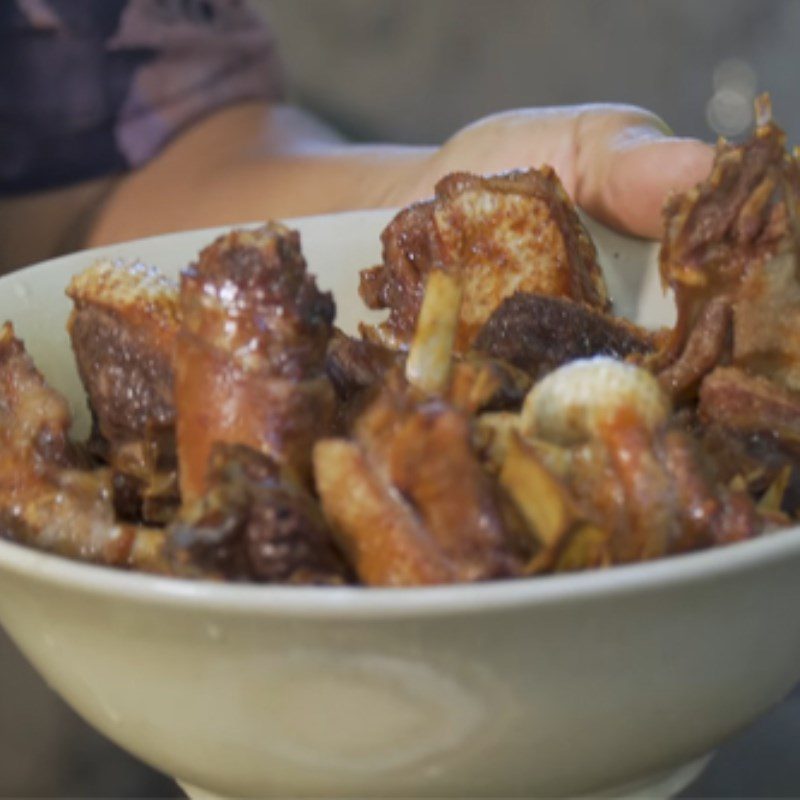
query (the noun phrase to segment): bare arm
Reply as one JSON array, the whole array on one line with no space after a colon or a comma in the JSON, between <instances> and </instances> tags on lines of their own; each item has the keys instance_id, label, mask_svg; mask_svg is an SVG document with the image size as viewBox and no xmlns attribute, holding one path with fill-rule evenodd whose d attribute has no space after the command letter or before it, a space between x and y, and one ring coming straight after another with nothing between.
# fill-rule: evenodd
<instances>
[{"instance_id":1,"label":"bare arm","mask_svg":"<svg viewBox=\"0 0 800 800\"><path fill-rule=\"evenodd\" d=\"M182 135L158 157L143 168L120 179L95 215L86 243L97 244L186 228L360 208L399 206L430 195L438 177L457 168L486 173L551 163L577 202L600 219L638 235L657 236L660 231L660 209L668 190L685 188L706 176L711 162L711 148L699 141L670 138L661 122L650 113L630 106L587 106L515 111L486 118L464 129L439 148L348 144L305 112L293 108L243 104L224 109Z\"/></svg>"}]
</instances>

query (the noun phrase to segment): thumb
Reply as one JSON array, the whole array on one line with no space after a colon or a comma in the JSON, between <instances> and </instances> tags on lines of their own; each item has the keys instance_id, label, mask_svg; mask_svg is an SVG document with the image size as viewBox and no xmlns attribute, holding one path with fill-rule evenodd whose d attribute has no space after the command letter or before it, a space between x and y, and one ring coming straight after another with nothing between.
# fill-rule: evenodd
<instances>
[{"instance_id":1,"label":"thumb","mask_svg":"<svg viewBox=\"0 0 800 800\"><path fill-rule=\"evenodd\" d=\"M659 238L662 231L661 211L666 199L671 192L688 190L709 175L714 155L713 147L696 139L678 138L665 134L660 122L654 117L640 125L626 125L615 130L613 125L600 136L579 144L579 158L577 168L576 199L593 217L617 229L644 237Z\"/></svg>"}]
</instances>

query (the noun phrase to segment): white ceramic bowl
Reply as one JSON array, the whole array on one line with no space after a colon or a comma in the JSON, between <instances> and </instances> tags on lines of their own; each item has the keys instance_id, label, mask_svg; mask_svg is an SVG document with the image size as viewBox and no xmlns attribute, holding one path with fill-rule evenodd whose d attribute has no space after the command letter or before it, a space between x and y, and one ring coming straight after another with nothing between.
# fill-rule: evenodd
<instances>
[{"instance_id":1,"label":"white ceramic bowl","mask_svg":"<svg viewBox=\"0 0 800 800\"><path fill-rule=\"evenodd\" d=\"M691 779L714 747L782 698L800 676L800 627L793 620L800 603L800 530L706 552L597 572L468 586L391 590L215 585L157 578L82 565L0 541L0 619L16 643L55 690L100 731L145 761L177 778L197 796L528 796L631 791L666 795ZM63 294L68 278L98 255L136 255L174 273L216 234L206 230L162 237L57 259L0 280L0 319L11 318L39 364L85 419L84 404L63 330L69 306ZM298 220L310 266L336 295L346 327L361 315L355 294L358 270L379 260L378 234L390 215L372 212ZM617 306L636 318L662 323L671 313L657 290L653 245L627 240L593 226Z\"/></svg>"}]
</instances>

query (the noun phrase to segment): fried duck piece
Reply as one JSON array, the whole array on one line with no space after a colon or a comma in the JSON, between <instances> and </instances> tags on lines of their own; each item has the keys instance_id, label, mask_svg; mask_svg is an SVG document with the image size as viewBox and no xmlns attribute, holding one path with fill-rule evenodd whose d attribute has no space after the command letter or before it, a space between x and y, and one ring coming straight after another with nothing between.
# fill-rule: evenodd
<instances>
[{"instance_id":1,"label":"fried duck piece","mask_svg":"<svg viewBox=\"0 0 800 800\"><path fill-rule=\"evenodd\" d=\"M518 292L503 301L491 315L476 337L474 349L491 357L503 360L521 369L537 380L558 367L573 360L598 355L605 355L621 359L634 355L641 355L651 352L655 345L655 335L627 321L565 298Z\"/></svg>"},{"instance_id":2,"label":"fried duck piece","mask_svg":"<svg viewBox=\"0 0 800 800\"><path fill-rule=\"evenodd\" d=\"M720 472L729 481L736 480L746 486L751 495L762 500L773 486L783 486L777 506L794 516L800 508L800 393L792 391L763 376L750 374L736 367L718 367L702 381L696 415L701 441Z\"/></svg>"},{"instance_id":3,"label":"fried duck piece","mask_svg":"<svg viewBox=\"0 0 800 800\"><path fill-rule=\"evenodd\" d=\"M454 344L457 354L466 351L487 319L505 298L518 291L565 297L598 309L608 309L609 299L592 242L553 169L545 168L484 178L464 173L453 173L437 183L434 200L413 205L400 212L383 232L383 265L362 272L360 294L370 309L389 309L388 319L378 327L361 329L365 337L395 348L406 346L413 335L428 273L438 269L458 276L464 297Z\"/></svg>"},{"instance_id":4,"label":"fried duck piece","mask_svg":"<svg viewBox=\"0 0 800 800\"><path fill-rule=\"evenodd\" d=\"M335 389L338 398L344 403L348 403L361 392L382 382L383 378L392 368L402 364L403 358L401 353L373 342L350 336L337 329L330 340L326 356L325 370Z\"/></svg>"},{"instance_id":5,"label":"fried duck piece","mask_svg":"<svg viewBox=\"0 0 800 800\"><path fill-rule=\"evenodd\" d=\"M719 481L688 432L672 424L668 399L651 374L640 368L602 357L566 364L538 383L525 401L520 428L524 443L506 453L500 478L546 546L533 563L534 571L569 569L650 559L747 538L758 533L763 525L746 493L730 489Z\"/></svg>"},{"instance_id":6,"label":"fried duck piece","mask_svg":"<svg viewBox=\"0 0 800 800\"><path fill-rule=\"evenodd\" d=\"M322 439L314 449L315 480L324 511L338 541L361 581L369 585L402 586L474 581L522 574L534 545L511 506L481 464L474 445L470 412L447 401L452 379L452 345L458 321L460 294L458 284L452 277L440 272L431 275L404 373L396 369L387 374L376 398L356 420L351 439ZM455 394L463 400L470 397L463 378Z\"/></svg>"},{"instance_id":7,"label":"fried duck piece","mask_svg":"<svg viewBox=\"0 0 800 800\"><path fill-rule=\"evenodd\" d=\"M800 394L791 391L762 376L752 375L735 367L721 367L714 370L701 384L698 411L701 421L708 423L712 422L745 435L762 434L771 434L800 456Z\"/></svg>"},{"instance_id":8,"label":"fried duck piece","mask_svg":"<svg viewBox=\"0 0 800 800\"><path fill-rule=\"evenodd\" d=\"M244 445L214 444L209 461L208 490L204 496L181 511L180 519L170 527L169 548L173 559L184 572L218 575L228 580L299 584L341 584L351 580L349 570L334 544L326 522L315 500L307 490L282 473L278 465L268 457Z\"/></svg>"},{"instance_id":9,"label":"fried duck piece","mask_svg":"<svg viewBox=\"0 0 800 800\"><path fill-rule=\"evenodd\" d=\"M693 398L703 377L718 365L730 364L768 378L792 390L800 390L800 284L798 280L798 204L800 200L800 168L796 157L785 153L786 135L772 120L768 98L761 97L756 106L758 124L754 137L738 147L721 141L709 180L685 194L673 196L664 207L665 232L660 255L661 279L675 291L678 313L677 323L669 342L655 363L662 383L674 398Z\"/></svg>"},{"instance_id":10,"label":"fried duck piece","mask_svg":"<svg viewBox=\"0 0 800 800\"><path fill-rule=\"evenodd\" d=\"M330 439L319 441L314 450L315 475L323 509L341 546L362 581L368 585L403 586L474 581L520 575L530 557L531 542L508 525L502 497L483 469L473 447L469 417L438 398L424 398L395 372L371 407L359 418L353 439Z\"/></svg>"},{"instance_id":11,"label":"fried duck piece","mask_svg":"<svg viewBox=\"0 0 800 800\"><path fill-rule=\"evenodd\" d=\"M172 356L179 323L177 286L151 267L136 261L115 261L101 260L73 278L67 291L74 304L68 327L80 377L86 390L93 421L93 430L90 445L92 452L111 466L116 507L123 518L162 523L170 519L178 503L175 448Z\"/></svg>"},{"instance_id":12,"label":"fried duck piece","mask_svg":"<svg viewBox=\"0 0 800 800\"><path fill-rule=\"evenodd\" d=\"M372 342L359 339L337 332L330 344L326 361L326 371L336 389L339 413L337 430L344 434L350 432L356 419L374 399L390 372L405 367L405 354ZM454 360L447 393L449 401L456 407L470 413L493 410L518 409L532 383L530 376L507 362L489 357L482 353L472 351Z\"/></svg>"},{"instance_id":13,"label":"fried duck piece","mask_svg":"<svg viewBox=\"0 0 800 800\"><path fill-rule=\"evenodd\" d=\"M221 237L201 252L198 262L182 272L180 296L182 322L176 345L175 395L181 490L185 503L195 501L205 490L209 456L214 442L242 443L269 456L305 485L309 485L312 442L331 428L335 409L335 393L323 369L335 311L331 294L318 291L300 251L299 233L273 222L255 231L239 230Z\"/></svg>"},{"instance_id":14,"label":"fried duck piece","mask_svg":"<svg viewBox=\"0 0 800 800\"><path fill-rule=\"evenodd\" d=\"M83 471L81 460L67 437L71 420L66 401L47 384L28 356L21 341L15 337L13 329L8 323L0 329L0 536L68 557L103 564L159 572L171 571L164 552L165 537L162 531L117 523L112 502L110 477L107 470Z\"/></svg>"}]
</instances>

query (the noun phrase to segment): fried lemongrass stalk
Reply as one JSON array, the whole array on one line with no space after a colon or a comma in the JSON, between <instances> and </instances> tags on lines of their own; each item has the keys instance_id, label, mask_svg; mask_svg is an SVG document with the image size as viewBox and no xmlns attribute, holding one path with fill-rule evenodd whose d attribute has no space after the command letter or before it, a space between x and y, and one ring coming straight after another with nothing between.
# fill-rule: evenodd
<instances>
[{"instance_id":1,"label":"fried lemongrass stalk","mask_svg":"<svg viewBox=\"0 0 800 800\"><path fill-rule=\"evenodd\" d=\"M780 471L761 498L757 505L759 512L766 515L773 514L777 515L782 513L782 505L784 497L792 475L792 466L787 464Z\"/></svg>"},{"instance_id":2,"label":"fried lemongrass stalk","mask_svg":"<svg viewBox=\"0 0 800 800\"><path fill-rule=\"evenodd\" d=\"M406 365L406 378L411 385L428 395L444 395L449 385L453 346L458 323L462 297L462 287L457 278L439 269L430 273L426 283L424 298L419 314Z\"/></svg>"},{"instance_id":3,"label":"fried lemongrass stalk","mask_svg":"<svg viewBox=\"0 0 800 800\"><path fill-rule=\"evenodd\" d=\"M522 415L507 411L484 413L475 418L473 433L473 441L476 448L485 460L485 467L491 472L499 473L505 462L514 439L518 437L524 440L525 446L534 452L544 466L556 477L563 477L569 470L571 455L570 448L527 435L522 435Z\"/></svg>"},{"instance_id":4,"label":"fried lemongrass stalk","mask_svg":"<svg viewBox=\"0 0 800 800\"><path fill-rule=\"evenodd\" d=\"M175 396L178 420L177 431L181 489L184 502L192 502L204 493L210 453L215 442L245 445L263 453L297 477L302 484L310 485L311 450L315 440L330 430L335 412L335 393L324 371L326 350L331 334L335 308L331 294L319 291L313 277L307 273L298 233L273 222L259 229L234 231L221 237L201 252L198 262L182 272L180 298L183 320L177 342Z\"/></svg>"},{"instance_id":5,"label":"fried lemongrass stalk","mask_svg":"<svg viewBox=\"0 0 800 800\"><path fill-rule=\"evenodd\" d=\"M499 478L500 484L506 489L525 519L540 545L545 548L553 548L569 529L572 523L578 516L577 510L564 485L545 466L534 450L517 433L511 437Z\"/></svg>"},{"instance_id":6,"label":"fried lemongrass stalk","mask_svg":"<svg viewBox=\"0 0 800 800\"><path fill-rule=\"evenodd\" d=\"M498 479L526 523L528 532L534 539L538 548L526 568L529 574L557 571L574 571L606 565L611 562L610 532L589 520L572 495L567 484L570 456L567 449L539 440L525 439L518 431L510 430Z\"/></svg>"}]
</instances>

